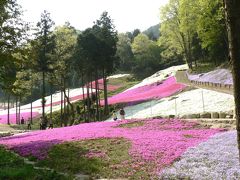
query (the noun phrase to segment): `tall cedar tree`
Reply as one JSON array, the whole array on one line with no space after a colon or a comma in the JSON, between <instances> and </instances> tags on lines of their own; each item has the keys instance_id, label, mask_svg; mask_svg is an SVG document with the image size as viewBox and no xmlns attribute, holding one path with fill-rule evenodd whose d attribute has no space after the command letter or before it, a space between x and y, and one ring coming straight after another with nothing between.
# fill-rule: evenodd
<instances>
[{"instance_id":1,"label":"tall cedar tree","mask_svg":"<svg viewBox=\"0 0 240 180\"><path fill-rule=\"evenodd\" d=\"M52 71L51 66L51 60L50 55L53 51L54 47L54 37L52 33L51 29L54 24L55 23L51 20L50 15L47 11L45 11L41 14L41 18L40 22L37 23L38 31L36 34L37 39L38 53L37 51L36 68L37 70L42 73L42 116L45 121L45 100L46 90L45 85L46 73Z\"/></svg>"},{"instance_id":2,"label":"tall cedar tree","mask_svg":"<svg viewBox=\"0 0 240 180\"><path fill-rule=\"evenodd\" d=\"M117 32L113 23L113 21L107 12L103 12L99 20L98 19L93 27L93 29L97 37L101 40L101 48L100 53L101 51L101 55L99 58L100 70L101 68L102 73L104 88L104 112L106 116L109 112L107 94L107 75L113 72L117 60L119 60L116 56L117 47L117 43L118 39Z\"/></svg>"}]
</instances>

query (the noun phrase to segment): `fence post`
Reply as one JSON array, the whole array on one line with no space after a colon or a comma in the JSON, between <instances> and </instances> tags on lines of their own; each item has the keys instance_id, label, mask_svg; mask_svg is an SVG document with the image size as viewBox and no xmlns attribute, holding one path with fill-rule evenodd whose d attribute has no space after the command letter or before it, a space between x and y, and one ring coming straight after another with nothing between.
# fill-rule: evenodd
<instances>
[{"instance_id":1,"label":"fence post","mask_svg":"<svg viewBox=\"0 0 240 180\"><path fill-rule=\"evenodd\" d=\"M203 112L205 112L204 102L203 89L202 92L202 100L203 108Z\"/></svg>"}]
</instances>

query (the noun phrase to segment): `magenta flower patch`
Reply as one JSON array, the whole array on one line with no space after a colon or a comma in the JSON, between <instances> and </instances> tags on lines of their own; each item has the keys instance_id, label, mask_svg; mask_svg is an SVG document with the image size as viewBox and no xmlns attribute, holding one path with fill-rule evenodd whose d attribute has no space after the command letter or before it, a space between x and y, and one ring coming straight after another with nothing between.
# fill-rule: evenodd
<instances>
[{"instance_id":1,"label":"magenta flower patch","mask_svg":"<svg viewBox=\"0 0 240 180\"><path fill-rule=\"evenodd\" d=\"M221 131L220 129L200 129L195 122L186 122L178 120L158 119L144 121L144 125L142 126L130 128L125 128L117 127L121 124L133 121L103 122L79 124L81 125L62 128L58 128L42 131L37 131L15 136L1 138L0 143L15 151L23 156L31 155L41 159L45 158L47 155L48 149L54 145L67 141L74 141L90 139L105 138L125 138L131 142L132 146L129 153L134 158L141 161L150 161L157 164L157 169L160 170L167 165L169 165L178 158L190 147L196 146L201 142L206 141L211 136ZM90 152L89 157L102 157L104 154L97 152Z\"/></svg>"},{"instance_id":2,"label":"magenta flower patch","mask_svg":"<svg viewBox=\"0 0 240 180\"><path fill-rule=\"evenodd\" d=\"M175 77L171 77L160 83L155 83L148 85L143 86L133 89L123 92L109 98L108 100L109 104L125 103L134 102L141 102L152 99L159 99L170 96L186 87L186 85L178 83L176 81ZM105 103L102 100L101 104Z\"/></svg>"}]
</instances>

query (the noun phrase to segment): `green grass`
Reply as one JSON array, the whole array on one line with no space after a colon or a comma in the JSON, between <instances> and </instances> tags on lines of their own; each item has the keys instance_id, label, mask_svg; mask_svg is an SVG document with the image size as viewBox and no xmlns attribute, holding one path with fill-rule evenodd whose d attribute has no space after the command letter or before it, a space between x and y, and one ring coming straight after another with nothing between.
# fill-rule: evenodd
<instances>
[{"instance_id":1,"label":"green grass","mask_svg":"<svg viewBox=\"0 0 240 180\"><path fill-rule=\"evenodd\" d=\"M150 179L152 176L149 169L153 168L152 164L146 162L140 165L129 155L129 150L131 146L130 142L122 138L118 138L114 139L104 139L86 140L74 142L70 142L54 146L49 152L48 158L37 163L40 166L46 166L57 170L58 171L65 172L69 174L79 174L89 175L91 179L104 178L115 178L119 179L123 178L134 179ZM93 156L89 157L90 153L96 154Z\"/></svg>"},{"instance_id":2,"label":"green grass","mask_svg":"<svg viewBox=\"0 0 240 180\"><path fill-rule=\"evenodd\" d=\"M120 86L117 90L113 91L108 91L108 97L110 97L117 94L122 92L131 87L139 83L141 81L136 80L135 78L131 76L126 76L128 77L124 77L113 79L109 79L108 83L109 85L113 85ZM103 91L101 94L101 98L103 98Z\"/></svg>"},{"instance_id":3,"label":"green grass","mask_svg":"<svg viewBox=\"0 0 240 180\"><path fill-rule=\"evenodd\" d=\"M25 179L26 180L47 180L68 179L60 175L55 172L53 172L45 170L35 170L32 165L25 164L23 158L22 158L11 152L5 149L4 147L0 146L0 160L1 158L0 165L0 179L13 180Z\"/></svg>"},{"instance_id":4,"label":"green grass","mask_svg":"<svg viewBox=\"0 0 240 180\"><path fill-rule=\"evenodd\" d=\"M27 124L22 124L24 125L20 124L20 125L15 124L11 124L10 127L16 130L27 130ZM31 126L31 130L39 130L40 126L39 128L39 120L33 120L33 124Z\"/></svg>"},{"instance_id":5,"label":"green grass","mask_svg":"<svg viewBox=\"0 0 240 180\"><path fill-rule=\"evenodd\" d=\"M198 66L197 67L193 67L193 69L194 70L190 71L190 73L195 74L205 73L213 70L216 69L216 65L214 63L210 63L204 62L206 63L198 63Z\"/></svg>"},{"instance_id":6,"label":"green grass","mask_svg":"<svg viewBox=\"0 0 240 180\"><path fill-rule=\"evenodd\" d=\"M139 127L144 125L144 122L142 121L134 121L136 122L132 122L121 124L117 127L126 128L130 128Z\"/></svg>"}]
</instances>

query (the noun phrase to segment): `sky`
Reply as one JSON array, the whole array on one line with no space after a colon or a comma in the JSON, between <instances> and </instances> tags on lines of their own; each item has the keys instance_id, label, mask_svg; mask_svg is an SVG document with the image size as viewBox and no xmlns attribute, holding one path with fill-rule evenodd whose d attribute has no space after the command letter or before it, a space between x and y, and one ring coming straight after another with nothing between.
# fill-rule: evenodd
<instances>
[{"instance_id":1,"label":"sky","mask_svg":"<svg viewBox=\"0 0 240 180\"><path fill-rule=\"evenodd\" d=\"M40 14L45 10L49 11L52 19L55 23L55 25L63 25L67 20L73 26L77 29L82 30L92 26L94 21L95 21L99 18L103 11L107 11L113 20L115 25L118 32L123 32L132 31L137 28L141 30L141 31L145 30L151 26L160 23L159 11L160 13L160 7L168 2L168 0L17 0L22 7L24 11L24 21L31 22L35 25L40 19Z\"/></svg>"}]
</instances>

